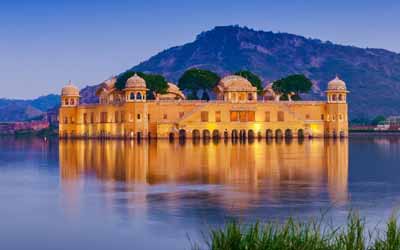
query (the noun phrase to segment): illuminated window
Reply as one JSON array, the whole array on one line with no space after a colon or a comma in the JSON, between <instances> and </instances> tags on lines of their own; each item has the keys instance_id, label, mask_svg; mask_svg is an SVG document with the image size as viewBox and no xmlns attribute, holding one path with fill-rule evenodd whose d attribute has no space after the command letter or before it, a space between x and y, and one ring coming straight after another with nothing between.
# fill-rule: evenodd
<instances>
[{"instance_id":1,"label":"illuminated window","mask_svg":"<svg viewBox=\"0 0 400 250\"><path fill-rule=\"evenodd\" d=\"M239 114L239 118L240 122L246 122L247 120L247 112L245 111L240 111Z\"/></svg>"},{"instance_id":2,"label":"illuminated window","mask_svg":"<svg viewBox=\"0 0 400 250\"><path fill-rule=\"evenodd\" d=\"M270 112L265 112L265 122L270 122Z\"/></svg>"},{"instance_id":3,"label":"illuminated window","mask_svg":"<svg viewBox=\"0 0 400 250\"><path fill-rule=\"evenodd\" d=\"M118 123L119 121L119 116L118 111L115 111L114 116L115 123Z\"/></svg>"},{"instance_id":4,"label":"illuminated window","mask_svg":"<svg viewBox=\"0 0 400 250\"><path fill-rule=\"evenodd\" d=\"M238 121L239 116L237 111L231 111L230 114L230 120L233 121Z\"/></svg>"},{"instance_id":5,"label":"illuminated window","mask_svg":"<svg viewBox=\"0 0 400 250\"><path fill-rule=\"evenodd\" d=\"M282 111L278 111L278 115L277 113L278 117L278 121L282 122L283 120L284 122L284 112Z\"/></svg>"},{"instance_id":6,"label":"illuminated window","mask_svg":"<svg viewBox=\"0 0 400 250\"><path fill-rule=\"evenodd\" d=\"M201 114L201 121L204 122L208 122L208 112L206 111L202 111Z\"/></svg>"},{"instance_id":7,"label":"illuminated window","mask_svg":"<svg viewBox=\"0 0 400 250\"><path fill-rule=\"evenodd\" d=\"M108 119L107 118L107 112L101 112L100 121L102 123L106 123Z\"/></svg>"},{"instance_id":8,"label":"illuminated window","mask_svg":"<svg viewBox=\"0 0 400 250\"><path fill-rule=\"evenodd\" d=\"M255 112L253 111L249 111L247 114L247 121L255 121Z\"/></svg>"},{"instance_id":9,"label":"illuminated window","mask_svg":"<svg viewBox=\"0 0 400 250\"><path fill-rule=\"evenodd\" d=\"M215 114L215 121L217 122L221 122L221 111L216 111Z\"/></svg>"}]
</instances>

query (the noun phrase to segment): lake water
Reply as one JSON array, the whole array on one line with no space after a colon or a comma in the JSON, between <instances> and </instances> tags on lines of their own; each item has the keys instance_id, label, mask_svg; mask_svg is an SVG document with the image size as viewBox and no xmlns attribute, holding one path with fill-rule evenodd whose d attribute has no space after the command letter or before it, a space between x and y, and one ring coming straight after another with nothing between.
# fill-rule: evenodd
<instances>
[{"instance_id":1,"label":"lake water","mask_svg":"<svg viewBox=\"0 0 400 250\"><path fill-rule=\"evenodd\" d=\"M372 225L384 221L400 204L400 137L370 137L345 140L313 140L234 142L172 142L164 141L139 143L128 141L44 141L40 139L0 139L0 249L75 249L190 249L190 240L199 241L208 228L220 225L233 218L246 222L258 220L283 219L289 216L307 218L327 212L337 222L343 221L350 209L357 209Z\"/></svg>"}]
</instances>

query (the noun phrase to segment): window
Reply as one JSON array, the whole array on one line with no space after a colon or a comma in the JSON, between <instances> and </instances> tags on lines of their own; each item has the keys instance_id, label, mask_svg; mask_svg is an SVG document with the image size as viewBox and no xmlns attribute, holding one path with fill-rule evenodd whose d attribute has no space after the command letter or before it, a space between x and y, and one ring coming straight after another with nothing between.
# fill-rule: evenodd
<instances>
[{"instance_id":1,"label":"window","mask_svg":"<svg viewBox=\"0 0 400 250\"><path fill-rule=\"evenodd\" d=\"M239 116L237 111L231 111L230 114L230 120L233 121L238 121L238 118Z\"/></svg>"},{"instance_id":2,"label":"window","mask_svg":"<svg viewBox=\"0 0 400 250\"><path fill-rule=\"evenodd\" d=\"M150 114L147 115L148 121L150 121Z\"/></svg>"},{"instance_id":3,"label":"window","mask_svg":"<svg viewBox=\"0 0 400 250\"><path fill-rule=\"evenodd\" d=\"M115 118L115 123L118 123L119 121L119 115L118 111L115 111L114 117L115 115L114 120Z\"/></svg>"},{"instance_id":4,"label":"window","mask_svg":"<svg viewBox=\"0 0 400 250\"><path fill-rule=\"evenodd\" d=\"M324 114L321 114L321 120L324 120Z\"/></svg>"},{"instance_id":5,"label":"window","mask_svg":"<svg viewBox=\"0 0 400 250\"><path fill-rule=\"evenodd\" d=\"M106 123L108 119L107 118L107 112L101 112L100 122L102 123Z\"/></svg>"},{"instance_id":6,"label":"window","mask_svg":"<svg viewBox=\"0 0 400 250\"><path fill-rule=\"evenodd\" d=\"M201 114L201 121L204 122L208 122L208 112L206 111L202 111Z\"/></svg>"},{"instance_id":7,"label":"window","mask_svg":"<svg viewBox=\"0 0 400 250\"><path fill-rule=\"evenodd\" d=\"M141 120L141 114L137 114L137 120Z\"/></svg>"},{"instance_id":8,"label":"window","mask_svg":"<svg viewBox=\"0 0 400 250\"><path fill-rule=\"evenodd\" d=\"M126 112L122 111L120 113L120 121L122 124L125 120L125 113Z\"/></svg>"},{"instance_id":9,"label":"window","mask_svg":"<svg viewBox=\"0 0 400 250\"><path fill-rule=\"evenodd\" d=\"M74 105L75 103L74 99L71 99L70 102L71 105Z\"/></svg>"},{"instance_id":10,"label":"window","mask_svg":"<svg viewBox=\"0 0 400 250\"><path fill-rule=\"evenodd\" d=\"M69 105L69 103L68 99L65 99L65 105Z\"/></svg>"},{"instance_id":11,"label":"window","mask_svg":"<svg viewBox=\"0 0 400 250\"><path fill-rule=\"evenodd\" d=\"M310 115L308 114L306 114L305 118L308 119L310 119Z\"/></svg>"},{"instance_id":12,"label":"window","mask_svg":"<svg viewBox=\"0 0 400 250\"><path fill-rule=\"evenodd\" d=\"M90 123L92 123L93 125L94 121L94 114L95 113L91 112L90 117Z\"/></svg>"},{"instance_id":13,"label":"window","mask_svg":"<svg viewBox=\"0 0 400 250\"><path fill-rule=\"evenodd\" d=\"M255 121L255 112L253 111L249 111L247 114L247 121L251 122L254 121Z\"/></svg>"},{"instance_id":14,"label":"window","mask_svg":"<svg viewBox=\"0 0 400 250\"><path fill-rule=\"evenodd\" d=\"M168 119L168 115L167 114L163 114L163 118L164 120Z\"/></svg>"},{"instance_id":15,"label":"window","mask_svg":"<svg viewBox=\"0 0 400 250\"><path fill-rule=\"evenodd\" d=\"M343 118L342 114L339 114L339 120L342 120Z\"/></svg>"},{"instance_id":16,"label":"window","mask_svg":"<svg viewBox=\"0 0 400 250\"><path fill-rule=\"evenodd\" d=\"M253 100L253 94L252 93L248 93L248 99L249 101Z\"/></svg>"},{"instance_id":17,"label":"window","mask_svg":"<svg viewBox=\"0 0 400 250\"><path fill-rule=\"evenodd\" d=\"M215 121L217 122L221 122L221 111L216 111L215 114Z\"/></svg>"},{"instance_id":18,"label":"window","mask_svg":"<svg viewBox=\"0 0 400 250\"><path fill-rule=\"evenodd\" d=\"M278 117L278 121L282 122L283 120L284 122L284 112L282 111L278 111L278 115L277 113Z\"/></svg>"},{"instance_id":19,"label":"window","mask_svg":"<svg viewBox=\"0 0 400 250\"><path fill-rule=\"evenodd\" d=\"M68 117L64 117L64 124L68 124Z\"/></svg>"},{"instance_id":20,"label":"window","mask_svg":"<svg viewBox=\"0 0 400 250\"><path fill-rule=\"evenodd\" d=\"M270 112L265 112L265 122L270 122Z\"/></svg>"},{"instance_id":21,"label":"window","mask_svg":"<svg viewBox=\"0 0 400 250\"><path fill-rule=\"evenodd\" d=\"M179 118L182 118L184 116L184 112L179 112Z\"/></svg>"},{"instance_id":22,"label":"window","mask_svg":"<svg viewBox=\"0 0 400 250\"><path fill-rule=\"evenodd\" d=\"M336 115L332 115L332 121L335 121L336 119Z\"/></svg>"},{"instance_id":23,"label":"window","mask_svg":"<svg viewBox=\"0 0 400 250\"><path fill-rule=\"evenodd\" d=\"M135 99L135 95L132 91L130 94L130 100L134 100Z\"/></svg>"},{"instance_id":24,"label":"window","mask_svg":"<svg viewBox=\"0 0 400 250\"><path fill-rule=\"evenodd\" d=\"M141 100L142 99L142 95L139 91L136 96L137 101L138 100Z\"/></svg>"},{"instance_id":25,"label":"window","mask_svg":"<svg viewBox=\"0 0 400 250\"><path fill-rule=\"evenodd\" d=\"M247 112L245 111L240 111L239 114L239 118L240 122L246 122L247 120Z\"/></svg>"},{"instance_id":26,"label":"window","mask_svg":"<svg viewBox=\"0 0 400 250\"><path fill-rule=\"evenodd\" d=\"M86 124L87 124L88 120L87 119L87 113L84 113L83 116L83 123Z\"/></svg>"}]
</instances>

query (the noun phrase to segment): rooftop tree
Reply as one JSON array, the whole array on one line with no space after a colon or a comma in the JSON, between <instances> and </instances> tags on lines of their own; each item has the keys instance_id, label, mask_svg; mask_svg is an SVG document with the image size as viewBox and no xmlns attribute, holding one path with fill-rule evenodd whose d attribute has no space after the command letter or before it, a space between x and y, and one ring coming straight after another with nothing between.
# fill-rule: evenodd
<instances>
[{"instance_id":1,"label":"rooftop tree","mask_svg":"<svg viewBox=\"0 0 400 250\"><path fill-rule=\"evenodd\" d=\"M247 70L243 70L236 72L233 74L240 76L241 76L247 79L252 85L253 86L257 88L257 92L260 94L262 93L263 89L262 82L260 78L258 76L251 72Z\"/></svg>"},{"instance_id":2,"label":"rooftop tree","mask_svg":"<svg viewBox=\"0 0 400 250\"><path fill-rule=\"evenodd\" d=\"M136 74L141 77L146 81L146 85L149 90L148 92L147 90L147 99L154 99L155 97L155 93L158 93L163 94L167 92L168 86L166 79L161 75L157 74L147 74L142 72L126 71L117 77L116 86L117 89L121 90L125 88L126 81L135 74Z\"/></svg>"},{"instance_id":3,"label":"rooftop tree","mask_svg":"<svg viewBox=\"0 0 400 250\"><path fill-rule=\"evenodd\" d=\"M199 90L203 90L203 95L202 99L209 99L207 91L212 89L218 82L220 78L217 74L211 71L194 68L192 68L184 72L178 82L178 87L184 90L190 91L189 99L198 99L197 93Z\"/></svg>"},{"instance_id":4,"label":"rooftop tree","mask_svg":"<svg viewBox=\"0 0 400 250\"><path fill-rule=\"evenodd\" d=\"M301 100L300 93L306 93L310 91L312 86L312 82L307 77L302 74L297 74L293 75L290 75L284 78L278 80L273 83L272 87L275 93L279 95L281 99L292 100Z\"/></svg>"}]
</instances>

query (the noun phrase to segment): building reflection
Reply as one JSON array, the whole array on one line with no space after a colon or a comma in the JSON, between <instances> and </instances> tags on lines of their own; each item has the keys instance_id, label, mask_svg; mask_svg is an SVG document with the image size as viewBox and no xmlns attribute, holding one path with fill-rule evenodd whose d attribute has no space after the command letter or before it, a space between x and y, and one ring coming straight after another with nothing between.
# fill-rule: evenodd
<instances>
[{"instance_id":1,"label":"building reflection","mask_svg":"<svg viewBox=\"0 0 400 250\"><path fill-rule=\"evenodd\" d=\"M105 183L104 188L105 193L108 188L114 189L116 185L128 189L133 184L136 190L141 189L134 197L127 198L127 202L137 200L144 204L153 198L159 198L165 200L172 207L179 206L176 202L177 198L175 194L168 193L158 194L149 193L148 188L159 184L166 184L170 186L211 184L225 188L222 194L217 187L212 196L208 191L208 202L217 203L224 207L233 207L240 210L249 208L258 202L289 202L295 200L312 201L311 197L327 194L328 198L332 204L345 204L348 199L348 140L267 141L243 142L220 141L220 143L188 141L184 143L172 143L165 141L136 143L132 141L79 141L60 141L59 148L60 173L64 189L68 192L74 192L70 180L84 181L86 176L92 176Z\"/></svg>"}]
</instances>

